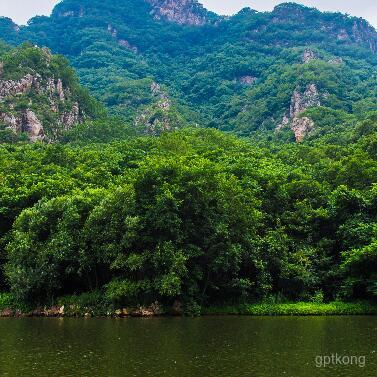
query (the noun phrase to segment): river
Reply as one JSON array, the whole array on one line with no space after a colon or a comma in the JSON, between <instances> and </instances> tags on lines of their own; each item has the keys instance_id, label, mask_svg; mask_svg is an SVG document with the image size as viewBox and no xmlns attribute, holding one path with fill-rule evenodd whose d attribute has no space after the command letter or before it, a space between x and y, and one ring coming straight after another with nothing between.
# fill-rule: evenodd
<instances>
[{"instance_id":1,"label":"river","mask_svg":"<svg viewBox=\"0 0 377 377\"><path fill-rule=\"evenodd\" d=\"M82 376L99 377L165 376L170 377L276 377L284 376L301 377L329 376L334 377L377 377L377 317L226 317L221 316L196 318L106 319L40 319L36 318L0 319L0 376L52 377Z\"/></svg>"}]
</instances>

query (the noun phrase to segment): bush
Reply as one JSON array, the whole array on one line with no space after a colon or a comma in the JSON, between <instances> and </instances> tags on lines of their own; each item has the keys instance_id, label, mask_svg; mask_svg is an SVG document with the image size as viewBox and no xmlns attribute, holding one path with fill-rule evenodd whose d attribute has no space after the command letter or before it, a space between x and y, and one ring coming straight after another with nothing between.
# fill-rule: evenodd
<instances>
[{"instance_id":1,"label":"bush","mask_svg":"<svg viewBox=\"0 0 377 377\"><path fill-rule=\"evenodd\" d=\"M0 293L0 310L3 310L7 308L11 308L14 307L15 301L13 296L9 293Z\"/></svg>"}]
</instances>

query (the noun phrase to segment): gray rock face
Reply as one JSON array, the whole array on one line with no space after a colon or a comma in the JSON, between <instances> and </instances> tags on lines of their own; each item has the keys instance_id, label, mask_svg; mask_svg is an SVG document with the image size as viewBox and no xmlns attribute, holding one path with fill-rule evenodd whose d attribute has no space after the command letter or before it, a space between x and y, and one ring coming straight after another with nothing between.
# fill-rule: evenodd
<instances>
[{"instance_id":1,"label":"gray rock face","mask_svg":"<svg viewBox=\"0 0 377 377\"><path fill-rule=\"evenodd\" d=\"M298 118L293 119L291 128L295 134L296 142L300 143L314 128L315 124L314 124L313 120L308 117L302 117Z\"/></svg>"},{"instance_id":2,"label":"gray rock face","mask_svg":"<svg viewBox=\"0 0 377 377\"><path fill-rule=\"evenodd\" d=\"M35 110L31 109L33 101L33 96L28 95L33 92L39 95L44 95L48 100L50 111L56 114L57 118L55 128L67 130L82 121L78 102L73 103L71 110L66 110L59 114L59 105L64 103L70 98L70 92L68 88L64 88L63 83L61 79L50 78L44 79L38 74L28 74L18 80L2 80L0 74L0 103L6 103L9 109L0 111L0 120L10 129L16 133L26 132L32 142L45 139L45 130L42 122L38 117ZM29 100L29 107L24 110L15 110L17 102L23 97Z\"/></svg>"},{"instance_id":3,"label":"gray rock face","mask_svg":"<svg viewBox=\"0 0 377 377\"><path fill-rule=\"evenodd\" d=\"M247 75L245 76L240 77L235 81L238 81L241 85L248 86L252 86L257 80L257 78L253 76L249 75Z\"/></svg>"},{"instance_id":4,"label":"gray rock face","mask_svg":"<svg viewBox=\"0 0 377 377\"><path fill-rule=\"evenodd\" d=\"M123 39L119 39L118 42L118 43L120 46L125 48L135 53L139 52L138 51L138 48L136 46L132 46L129 41Z\"/></svg>"},{"instance_id":5,"label":"gray rock face","mask_svg":"<svg viewBox=\"0 0 377 377\"><path fill-rule=\"evenodd\" d=\"M293 94L291 101L290 111L290 115L291 119L299 116L302 112L311 107L316 107L321 106L319 93L317 88L315 84L308 85L303 93L297 89Z\"/></svg>"},{"instance_id":6,"label":"gray rock face","mask_svg":"<svg viewBox=\"0 0 377 377\"><path fill-rule=\"evenodd\" d=\"M320 95L317 88L315 84L309 84L304 91L297 89L294 92L291 99L291 103L289 113L285 114L281 123L277 127L276 129L279 130L289 125L294 133L297 142L301 142L305 137L307 135L313 130L315 126L314 122L310 118L301 116L302 113L309 108L321 106Z\"/></svg>"},{"instance_id":7,"label":"gray rock face","mask_svg":"<svg viewBox=\"0 0 377 377\"><path fill-rule=\"evenodd\" d=\"M128 40L124 39L118 37L118 32L116 28L115 28L110 24L108 24L108 28L107 29L110 35L117 41L119 46L123 47L135 53L138 53L138 49L137 47L132 45Z\"/></svg>"},{"instance_id":8,"label":"gray rock face","mask_svg":"<svg viewBox=\"0 0 377 377\"><path fill-rule=\"evenodd\" d=\"M79 105L76 101L73 106L71 110L72 111L67 111L62 114L60 118L60 121L62 125L63 125L65 130L68 130L72 128L75 124L80 123L81 120L79 114Z\"/></svg>"},{"instance_id":9,"label":"gray rock face","mask_svg":"<svg viewBox=\"0 0 377 377\"><path fill-rule=\"evenodd\" d=\"M337 40L341 41L345 41L350 40L350 38L349 34L348 34L346 29L340 29L337 35Z\"/></svg>"},{"instance_id":10,"label":"gray rock face","mask_svg":"<svg viewBox=\"0 0 377 377\"><path fill-rule=\"evenodd\" d=\"M40 122L35 113L32 110L28 109L16 116L12 114L0 114L0 118L12 131L16 133L25 132L28 134L30 141L34 142L43 140L45 135L42 123Z\"/></svg>"},{"instance_id":11,"label":"gray rock face","mask_svg":"<svg viewBox=\"0 0 377 377\"><path fill-rule=\"evenodd\" d=\"M0 101L10 96L14 96L28 92L33 86L36 87L38 86L38 81L40 81L40 76L33 76L28 74L19 80L0 80Z\"/></svg>"},{"instance_id":12,"label":"gray rock face","mask_svg":"<svg viewBox=\"0 0 377 377\"><path fill-rule=\"evenodd\" d=\"M170 21L175 22L179 24L194 25L198 26L203 25L208 21L205 15L206 11L196 0L145 0L151 4L153 8L152 13L156 19L164 18Z\"/></svg>"},{"instance_id":13,"label":"gray rock face","mask_svg":"<svg viewBox=\"0 0 377 377\"><path fill-rule=\"evenodd\" d=\"M56 86L56 91L60 101L64 102L65 98L65 96L63 88L62 80L58 78Z\"/></svg>"},{"instance_id":14,"label":"gray rock face","mask_svg":"<svg viewBox=\"0 0 377 377\"><path fill-rule=\"evenodd\" d=\"M343 59L340 57L335 57L337 58L330 59L328 62L329 64L334 65L339 65L343 63Z\"/></svg>"},{"instance_id":15,"label":"gray rock face","mask_svg":"<svg viewBox=\"0 0 377 377\"><path fill-rule=\"evenodd\" d=\"M172 105L170 99L165 91L161 87L157 82L153 82L150 89L151 93L155 100L154 103L144 108L138 115L135 120L135 127L139 129L143 129L146 134L153 135L158 135L163 132L170 131L174 129L174 127L169 116L169 111Z\"/></svg>"},{"instance_id":16,"label":"gray rock face","mask_svg":"<svg viewBox=\"0 0 377 377\"><path fill-rule=\"evenodd\" d=\"M316 60L317 58L315 54L312 50L308 49L306 49L303 54L302 57L302 62L304 63L308 63L313 60Z\"/></svg>"},{"instance_id":17,"label":"gray rock face","mask_svg":"<svg viewBox=\"0 0 377 377\"><path fill-rule=\"evenodd\" d=\"M14 116L13 114L0 114L0 120L2 120L7 126L10 129L14 132L17 133L22 131L22 119Z\"/></svg>"},{"instance_id":18,"label":"gray rock face","mask_svg":"<svg viewBox=\"0 0 377 377\"><path fill-rule=\"evenodd\" d=\"M151 86L151 92L153 96L157 99L157 107L161 108L163 110L169 110L171 106L171 103L169 98L166 92L162 90L159 84L155 82L153 82Z\"/></svg>"},{"instance_id":19,"label":"gray rock face","mask_svg":"<svg viewBox=\"0 0 377 377\"><path fill-rule=\"evenodd\" d=\"M77 9L78 8L73 9L69 9L64 7L65 4L62 4L65 9L63 10L58 11L57 16L60 17L83 17L85 13L84 11L84 7L82 5Z\"/></svg>"},{"instance_id":20,"label":"gray rock face","mask_svg":"<svg viewBox=\"0 0 377 377\"><path fill-rule=\"evenodd\" d=\"M370 49L373 53L377 53L377 41L376 32L374 28L365 20L361 18L354 22L354 24L352 30L352 38L355 42L360 43L366 43L368 44Z\"/></svg>"},{"instance_id":21,"label":"gray rock face","mask_svg":"<svg viewBox=\"0 0 377 377\"><path fill-rule=\"evenodd\" d=\"M23 131L27 132L29 136L29 139L34 142L34 141L43 140L44 138L44 131L43 127L41 123L34 112L28 109L23 115L23 119L22 130Z\"/></svg>"}]
</instances>

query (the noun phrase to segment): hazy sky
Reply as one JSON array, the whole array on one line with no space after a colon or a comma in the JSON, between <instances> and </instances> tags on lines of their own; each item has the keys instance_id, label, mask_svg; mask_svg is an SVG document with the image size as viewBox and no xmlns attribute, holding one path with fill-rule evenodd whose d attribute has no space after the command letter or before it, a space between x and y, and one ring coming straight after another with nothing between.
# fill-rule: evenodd
<instances>
[{"instance_id":1,"label":"hazy sky","mask_svg":"<svg viewBox=\"0 0 377 377\"><path fill-rule=\"evenodd\" d=\"M297 0L297 2L310 6L316 7L322 10L335 11L339 11L357 16L363 17L370 21L377 28L377 0ZM0 16L4 16L11 17L16 23L25 24L28 19L36 15L49 15L54 5L60 0L0 0ZM272 10L275 5L285 1L283 0L279 1L271 0L202 0L201 2L209 9L221 14L232 14L247 6L257 10Z\"/></svg>"}]
</instances>

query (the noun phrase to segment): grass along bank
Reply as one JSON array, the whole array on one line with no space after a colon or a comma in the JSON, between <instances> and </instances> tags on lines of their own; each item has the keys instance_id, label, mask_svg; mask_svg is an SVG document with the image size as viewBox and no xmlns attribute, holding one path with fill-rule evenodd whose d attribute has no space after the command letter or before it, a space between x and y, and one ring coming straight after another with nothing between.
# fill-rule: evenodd
<instances>
[{"instance_id":1,"label":"grass along bank","mask_svg":"<svg viewBox=\"0 0 377 377\"><path fill-rule=\"evenodd\" d=\"M247 304L236 306L211 307L207 308L202 311L202 315L239 315L262 316L320 316L343 315L377 315L377 304L366 302L347 303L345 302L318 303L306 302L297 302L295 303L265 304Z\"/></svg>"}]
</instances>

